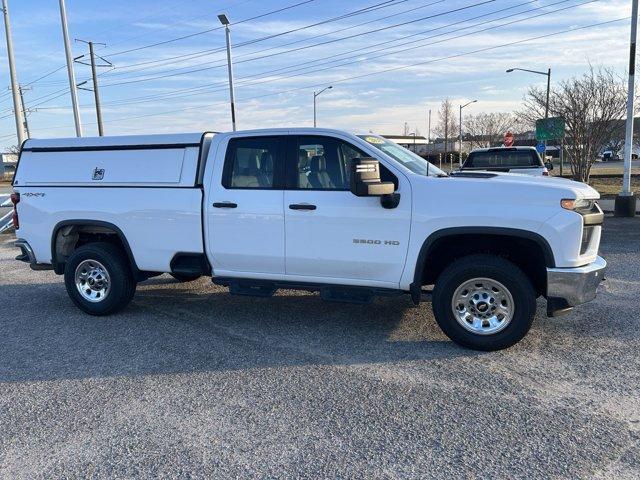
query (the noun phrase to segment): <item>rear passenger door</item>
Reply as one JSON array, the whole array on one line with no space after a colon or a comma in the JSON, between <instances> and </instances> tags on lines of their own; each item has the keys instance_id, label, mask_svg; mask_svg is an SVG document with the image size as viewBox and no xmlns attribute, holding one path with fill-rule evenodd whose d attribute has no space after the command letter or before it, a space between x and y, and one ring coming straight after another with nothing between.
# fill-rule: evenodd
<instances>
[{"instance_id":1,"label":"rear passenger door","mask_svg":"<svg viewBox=\"0 0 640 480\"><path fill-rule=\"evenodd\" d=\"M283 194L285 154L285 137L273 136L237 137L229 140L223 162L217 161L212 173L210 190L206 208L209 257L212 261L214 276L277 278L284 274L284 227ZM218 151L217 159L224 155Z\"/></svg>"}]
</instances>

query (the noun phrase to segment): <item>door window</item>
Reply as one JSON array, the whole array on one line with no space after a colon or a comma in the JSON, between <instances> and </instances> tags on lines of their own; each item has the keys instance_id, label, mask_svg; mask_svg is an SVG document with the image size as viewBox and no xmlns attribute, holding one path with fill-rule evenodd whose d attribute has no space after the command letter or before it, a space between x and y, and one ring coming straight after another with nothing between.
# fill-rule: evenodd
<instances>
[{"instance_id":1,"label":"door window","mask_svg":"<svg viewBox=\"0 0 640 480\"><path fill-rule=\"evenodd\" d=\"M279 186L279 177L278 170L283 166L283 152L281 139L277 137L250 137L248 138L238 138L230 140L227 150L223 175L223 187L230 189L273 189Z\"/></svg>"},{"instance_id":2,"label":"door window","mask_svg":"<svg viewBox=\"0 0 640 480\"><path fill-rule=\"evenodd\" d=\"M294 189L321 190L349 190L350 165L352 159L366 157L365 153L348 143L328 137L310 136L308 137L298 137L292 164L289 186Z\"/></svg>"}]
</instances>

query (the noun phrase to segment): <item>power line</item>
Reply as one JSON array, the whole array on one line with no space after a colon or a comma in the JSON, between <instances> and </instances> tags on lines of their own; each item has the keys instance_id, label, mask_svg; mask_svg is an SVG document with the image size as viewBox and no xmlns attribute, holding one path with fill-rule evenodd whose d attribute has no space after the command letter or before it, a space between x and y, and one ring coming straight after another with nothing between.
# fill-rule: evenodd
<instances>
[{"instance_id":1,"label":"power line","mask_svg":"<svg viewBox=\"0 0 640 480\"><path fill-rule=\"evenodd\" d=\"M409 0L387 0L358 9L341 15L300 27L235 44L234 49L286 35L329 23L376 11L380 9L401 4ZM194 59L203 54L207 54L226 51L224 46L219 48L209 49L191 54L185 54L158 60L141 62L132 64L118 66L119 71L111 74L110 77L122 75L128 75L132 72L121 72L121 70L131 68L138 66L159 63L175 63L174 59L184 59L189 60L192 55ZM438 3L442 3L447 0L437 0L429 3L425 6L429 6ZM194 66L207 65L209 62L194 65ZM327 33L316 37L329 35ZM146 70L146 68L136 70L141 71ZM190 67L182 67L177 70ZM424 5L417 8L424 8ZM413 8L407 11L416 10Z\"/></svg>"},{"instance_id":2,"label":"power line","mask_svg":"<svg viewBox=\"0 0 640 480\"><path fill-rule=\"evenodd\" d=\"M183 0L178 2L172 1L170 5L164 7L156 10L151 14L131 19L127 19L129 25L160 16L160 14L170 11L175 12L180 4L190 3L194 0ZM107 33L121 28L121 25L116 25L96 32L92 32L92 36L105 38ZM115 45L120 44L133 38L138 38L141 36L152 34L152 32L146 32L145 34L138 36L127 38L117 42L109 44L112 48ZM170 28L172 26L185 22L186 20L182 22L175 22L166 26L162 29ZM133 1L130 5L136 5Z\"/></svg>"},{"instance_id":3,"label":"power line","mask_svg":"<svg viewBox=\"0 0 640 480\"><path fill-rule=\"evenodd\" d=\"M218 49L208 49L198 51L188 54L179 55L162 59L134 63L132 64L119 65L118 69L120 70L138 66L162 63L168 63L168 64L191 60L214 53L225 49L216 48ZM396 13L380 17L364 22L317 35L313 38L319 38L324 37L369 24L408 13L434 5L447 0L436 0ZM281 47L308 41L311 39L305 38L265 49L238 55L238 58L259 53L273 50ZM398 5L398 3L394 3L380 6L378 8L367 11L366 13L388 7ZM207 63L201 63L194 66L203 65ZM238 47L239 45L235 45L234 49Z\"/></svg>"},{"instance_id":4,"label":"power line","mask_svg":"<svg viewBox=\"0 0 640 480\"><path fill-rule=\"evenodd\" d=\"M241 77L237 80L262 76L280 71L294 68L299 69L302 65L319 62L319 61L342 56L368 49L372 47L396 42L406 38L414 37L419 34L412 34L400 38L352 50L329 56L279 68ZM159 98L176 97L175 93L198 90L207 89L217 85L223 85L224 81L219 83L209 84L203 86L171 91L169 93L140 97L146 101L146 99L153 100ZM420 34L446 29L456 25L488 16L505 11L507 9L500 9L488 13L465 19L421 32ZM464 27L458 30L471 28L501 20L501 19L510 17L513 15L506 15L506 16ZM519 15L558 4L567 2L572 0L562 0L553 4L523 11L516 14ZM399 46L417 42L425 39L419 39L397 45L393 47L384 48L364 53L367 55ZM538 0L530 0L517 5L510 8L516 8L527 4L536 3ZM434 35L425 38L427 39L449 34L449 31L438 35ZM208 92L198 92L183 96L199 95ZM517 20L517 22L525 21L536 16ZM428 43L421 46L427 46L433 43ZM133 101L138 99L129 99L128 102ZM557 11L552 11L548 13L554 13ZM472 32L470 35L477 32Z\"/></svg>"},{"instance_id":5,"label":"power line","mask_svg":"<svg viewBox=\"0 0 640 480\"><path fill-rule=\"evenodd\" d=\"M464 34L458 35L440 40L435 42L424 43L419 45L394 51L383 55L378 55L372 58L378 58L414 50L420 48L437 44L461 38L532 19L537 18L591 3L596 2L600 0L588 0L584 2L547 12L503 23ZM334 68L351 65L371 60L367 57L332 66L313 70L306 70L303 74L289 75L293 72L287 72L287 79L302 75L324 71ZM240 82L242 79L260 77L286 69L295 68L295 71L308 68L300 65L295 65L262 72L238 78L240 87L248 84ZM513 15L508 15L495 19L460 28L462 30L488 24L500 20L511 17ZM382 48L364 53L368 55L400 46L418 42L423 40L416 40L390 47ZM565 3L572 0L561 0L545 7L539 7L520 13L526 13L559 4ZM435 35L426 38L435 38L449 33L447 32ZM269 82L274 80L266 80L259 82L255 82L249 85ZM316 62L318 60L312 60L304 63ZM321 63L315 66L315 68L323 64ZM439 30L439 27L432 30ZM343 53L336 56L345 55ZM343 61L347 58L337 61ZM334 61L324 63L324 64L333 62Z\"/></svg>"},{"instance_id":6,"label":"power line","mask_svg":"<svg viewBox=\"0 0 640 480\"><path fill-rule=\"evenodd\" d=\"M495 2L497 0L483 0L483 1L430 15L413 20L408 21L397 24L379 28L365 32L354 34L350 36L329 40L311 45L288 50L259 57L256 57L242 61L236 61L235 64L238 64L281 55L341 41L390 29L425 20L439 17L477 7L483 5ZM184 72L147 77L106 84L103 87L108 87L142 82L159 79L166 78L209 70L218 67L216 66L194 69Z\"/></svg>"},{"instance_id":7,"label":"power line","mask_svg":"<svg viewBox=\"0 0 640 480\"><path fill-rule=\"evenodd\" d=\"M313 67L318 67L324 64L330 64L335 61L321 62L324 60L347 55L373 47L388 44L414 36L418 34L412 34L400 38L321 58L237 78L240 86L251 86L280 80L283 78L268 79L257 82L242 82L242 80L264 76L284 70L290 70L297 71L309 68L302 65L319 62ZM118 100L107 103L111 105L141 103L160 99L193 96L209 93L213 87L226 85L225 81L210 84L171 91L164 93ZM465 37L532 19L537 18L598 1L599 0L588 0L588 1L554 10L510 21L505 23L447 38L434 42L422 43L409 48L398 50L382 55L378 55L373 58L379 58L456 39ZM301 74L287 76L286 79L318 72L366 61L370 61L369 57L362 58L362 55L369 55L401 46L415 43L451 34L446 30L444 33L429 36L425 38L410 41L389 47L381 48L357 55L358 60L334 65L313 70L306 70ZM500 9L484 14L461 20L418 33L422 34L441 30L445 30L453 26L495 14L503 12L507 9ZM490 24L508 18L512 18L514 14L508 14L504 16L459 28L459 31ZM532 8L515 14L520 15L568 2L573 0L560 0L560 1L541 7ZM536 2L536 0L531 0L512 6L516 8ZM349 58L342 58L336 62L343 62ZM182 95L177 94L183 92L192 92ZM213 91L224 90L221 88Z\"/></svg>"},{"instance_id":8,"label":"power line","mask_svg":"<svg viewBox=\"0 0 640 480\"><path fill-rule=\"evenodd\" d=\"M184 39L207 33L221 28L223 27L216 27L214 28L194 33L160 42L117 52L104 54L106 56L115 56L144 49L162 45ZM236 22L236 24L242 23L277 13L292 9L299 6L312 2L316 0L306 0L301 2L268 12ZM39 81L66 67L64 65L26 85L30 85ZM387 0L390 1L408 1L406 0Z\"/></svg>"},{"instance_id":9,"label":"power line","mask_svg":"<svg viewBox=\"0 0 640 480\"><path fill-rule=\"evenodd\" d=\"M222 29L223 27L219 26L216 27L193 33L167 40L129 49L113 53L107 53L104 55L112 57L145 49L167 44L205 34L213 31ZM305 0L285 7L248 18L234 23L235 25L242 23L261 18L295 8L299 6L311 3L316 0Z\"/></svg>"},{"instance_id":10,"label":"power line","mask_svg":"<svg viewBox=\"0 0 640 480\"><path fill-rule=\"evenodd\" d=\"M346 82L363 78L421 66L455 58L457 58L521 44L564 34L611 24L627 20L631 17L625 17L616 19L563 30L519 40L474 50L445 56L426 61L393 67L358 75L343 78L331 81L332 84ZM321 83L317 83L293 88L282 91L241 99L243 101L288 93L301 90L305 90L327 84L325 80ZM199 105L167 112L160 112L144 115L144 117L158 116L196 109L202 109L203 105ZM106 123L133 119L139 117L123 117L118 119L107 120ZM50 127L49 129L71 128L72 125L68 126ZM221 106L227 102L220 102Z\"/></svg>"},{"instance_id":11,"label":"power line","mask_svg":"<svg viewBox=\"0 0 640 480\"><path fill-rule=\"evenodd\" d=\"M279 37L311 28L368 13L394 5L407 2L409 0L386 0L368 6L311 24L258 38L237 43L233 46L234 50L245 46ZM131 67L149 63L161 63L159 62L172 63L167 58L161 60L157 60L122 66L118 65L118 70L126 69ZM225 47L218 47L220 48L209 49L205 51L209 53L221 52L225 51ZM113 77L124 75L127 76L132 72L116 72L108 76ZM186 69L190 66L166 70L167 72L171 72ZM446 0L436 0L427 5L433 5L437 3L442 3ZM193 54L180 55L172 58L182 58ZM209 61L192 66L209 65ZM136 71L142 71L147 70L147 68L143 68ZM220 65L226 66L226 61ZM192 72L188 71L185 74Z\"/></svg>"}]
</instances>

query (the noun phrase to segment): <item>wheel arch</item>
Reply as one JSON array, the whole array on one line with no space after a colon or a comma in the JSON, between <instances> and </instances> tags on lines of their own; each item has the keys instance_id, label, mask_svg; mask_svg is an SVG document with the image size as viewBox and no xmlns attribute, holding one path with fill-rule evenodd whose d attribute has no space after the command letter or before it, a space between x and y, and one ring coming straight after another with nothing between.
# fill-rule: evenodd
<instances>
[{"instance_id":1,"label":"wheel arch","mask_svg":"<svg viewBox=\"0 0 640 480\"><path fill-rule=\"evenodd\" d=\"M516 254L518 266L523 267L522 262L523 257L517 249L525 246L533 249L529 269L525 262L523 270L530 276L534 277L534 282L539 293L544 293L542 283L547 281L545 277L546 267L555 268L555 260L553 251L545 238L535 232L519 229L500 227L453 227L439 230L429 235L422 245L416 262L411 289L412 293L420 290L423 285L433 283L449 262L463 256L475 253ZM433 271L428 270L430 263L434 266ZM434 255L439 258L433 263ZM436 255L439 253L446 253L446 255ZM543 266L539 265L542 260Z\"/></svg>"},{"instance_id":2,"label":"wheel arch","mask_svg":"<svg viewBox=\"0 0 640 480\"><path fill-rule=\"evenodd\" d=\"M51 240L51 260L53 268L56 274L63 274L66 261L66 257L59 247L64 247L64 245L60 245L62 239L59 239L59 235L68 227L73 227L67 230L66 236L76 233L84 232L94 235L106 235L115 236L119 244L125 252L133 274L136 279L140 279L144 276L138 267L134 256L126 236L120 228L111 222L89 219L69 219L57 223L53 229ZM78 242L77 236L73 241L73 249L75 249Z\"/></svg>"}]
</instances>

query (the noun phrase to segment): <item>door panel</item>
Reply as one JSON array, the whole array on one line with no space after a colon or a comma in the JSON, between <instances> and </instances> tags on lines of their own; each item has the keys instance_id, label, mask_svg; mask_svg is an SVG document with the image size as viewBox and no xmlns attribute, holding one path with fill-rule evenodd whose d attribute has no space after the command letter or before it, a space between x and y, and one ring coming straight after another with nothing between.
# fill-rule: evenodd
<instances>
[{"instance_id":1,"label":"door panel","mask_svg":"<svg viewBox=\"0 0 640 480\"><path fill-rule=\"evenodd\" d=\"M286 275L356 280L356 284L369 285L373 282L385 282L396 288L402 274L408 245L411 201L407 192L397 208L386 210L381 205L378 197L357 197L347 191L284 191L286 236ZM317 206L315 210L293 210L288 206L305 203Z\"/></svg>"},{"instance_id":2,"label":"door panel","mask_svg":"<svg viewBox=\"0 0 640 480\"><path fill-rule=\"evenodd\" d=\"M207 239L209 252L215 276L250 276L255 273L284 275L284 215L283 208L284 140L280 137L245 137L230 140L224 164L216 165L212 177L219 180L212 183L206 207L207 217Z\"/></svg>"},{"instance_id":3,"label":"door panel","mask_svg":"<svg viewBox=\"0 0 640 480\"><path fill-rule=\"evenodd\" d=\"M396 209L383 209L379 197L357 197L349 191L349 171L351 158L368 156L354 146L341 140L319 136L300 136L289 139L287 171L288 188L284 193L284 204L286 247L285 275L293 280L302 277L309 281L358 285L382 286L397 288L404 268L409 239L411 210L410 188L405 178L394 178L402 199Z\"/></svg>"}]
</instances>

